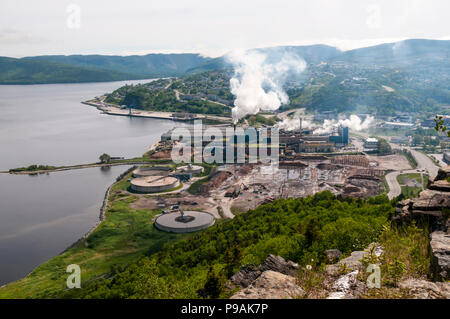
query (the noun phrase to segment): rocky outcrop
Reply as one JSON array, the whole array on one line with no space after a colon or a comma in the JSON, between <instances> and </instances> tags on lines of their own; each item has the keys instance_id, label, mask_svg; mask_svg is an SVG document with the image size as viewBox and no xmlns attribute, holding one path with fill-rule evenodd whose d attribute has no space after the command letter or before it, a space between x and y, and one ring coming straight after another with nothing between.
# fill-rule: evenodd
<instances>
[{"instance_id":1,"label":"rocky outcrop","mask_svg":"<svg viewBox=\"0 0 450 319\"><path fill-rule=\"evenodd\" d=\"M263 272L268 271L274 271L285 275L292 276L296 276L299 268L298 264L294 263L291 261L287 261L283 258L279 256L269 255L267 259L263 263L257 267L251 264L246 265L241 267L241 268L236 274L231 277L230 282L241 287L247 287L257 279Z\"/></svg>"},{"instance_id":2,"label":"rocky outcrop","mask_svg":"<svg viewBox=\"0 0 450 319\"><path fill-rule=\"evenodd\" d=\"M342 276L337 279L332 286L333 293L332 291L326 299L354 299L367 291L367 287L365 283L361 282L358 278L359 270L355 270Z\"/></svg>"},{"instance_id":3,"label":"rocky outcrop","mask_svg":"<svg viewBox=\"0 0 450 319\"><path fill-rule=\"evenodd\" d=\"M396 211L393 220L399 224L407 224L414 220L420 223L425 221L430 227L431 233L430 238L430 242L432 257L432 262L433 276L435 280L449 280L450 278L450 221L449 217L450 207L450 166L439 169L438 173L435 179L429 182L428 188L420 193L418 198L401 201L397 204Z\"/></svg>"},{"instance_id":4,"label":"rocky outcrop","mask_svg":"<svg viewBox=\"0 0 450 319\"><path fill-rule=\"evenodd\" d=\"M261 271L258 270L258 268L251 264L247 264L247 265L242 266L240 270L234 275L231 277L230 282L237 285L241 287L247 287L252 283L261 275Z\"/></svg>"},{"instance_id":5,"label":"rocky outcrop","mask_svg":"<svg viewBox=\"0 0 450 319\"><path fill-rule=\"evenodd\" d=\"M376 243L372 243L363 251L353 251L350 256L339 261L338 263L326 266L326 273L333 279L327 299L353 299L358 298L363 294L367 292L367 284L358 278L360 271L365 271L361 260L369 254L372 254L379 258L384 252L383 247ZM332 249L325 252L333 251ZM343 271L345 274L340 275Z\"/></svg>"},{"instance_id":6,"label":"rocky outcrop","mask_svg":"<svg viewBox=\"0 0 450 319\"><path fill-rule=\"evenodd\" d=\"M270 270L263 272L253 283L246 288L238 292L231 297L231 299L289 299L302 297L306 294L304 290L296 284L296 278L294 277Z\"/></svg>"},{"instance_id":7,"label":"rocky outcrop","mask_svg":"<svg viewBox=\"0 0 450 319\"><path fill-rule=\"evenodd\" d=\"M436 231L431 234L431 239L430 243L432 254L432 262L431 264L433 268L435 277L434 279L438 280L443 279L448 280L450 277L450 234L440 231Z\"/></svg>"},{"instance_id":8,"label":"rocky outcrop","mask_svg":"<svg viewBox=\"0 0 450 319\"><path fill-rule=\"evenodd\" d=\"M344 269L350 271L358 270L362 265L361 260L369 253L366 251L353 251L350 256L339 261L338 263L326 266L326 272L330 275L337 275Z\"/></svg>"},{"instance_id":9,"label":"rocky outcrop","mask_svg":"<svg viewBox=\"0 0 450 319\"><path fill-rule=\"evenodd\" d=\"M450 299L450 283L448 282L443 283L439 282L432 282L424 280L416 279L408 279L399 283L399 287L402 289L408 290L411 295L413 299Z\"/></svg>"}]
</instances>

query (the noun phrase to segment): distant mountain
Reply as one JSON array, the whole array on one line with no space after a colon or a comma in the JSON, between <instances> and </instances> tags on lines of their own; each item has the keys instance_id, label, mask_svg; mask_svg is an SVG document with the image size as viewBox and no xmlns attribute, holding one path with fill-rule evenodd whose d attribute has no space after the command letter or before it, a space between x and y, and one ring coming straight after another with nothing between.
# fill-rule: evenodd
<instances>
[{"instance_id":1,"label":"distant mountain","mask_svg":"<svg viewBox=\"0 0 450 319\"><path fill-rule=\"evenodd\" d=\"M64 56L62 55L27 57L19 59L0 57L0 84L25 84L48 83L91 82L124 80L149 78L171 76L180 76L186 73L188 69L193 68L212 59L203 57L198 54L150 54L143 56L114 56L92 55L74 55Z\"/></svg>"},{"instance_id":2,"label":"distant mountain","mask_svg":"<svg viewBox=\"0 0 450 319\"><path fill-rule=\"evenodd\" d=\"M55 83L124 80L172 76L181 76L209 71L231 68L225 56L214 58L209 58L196 54L149 54L141 56L71 55L67 56L59 55L28 57L19 59L7 58L0 58L0 83L6 84L17 83ZM346 51L341 51L334 47L323 45L297 46L284 46L253 49L268 55L268 60L273 59L282 52L291 52L300 56L311 66L325 62L331 65L342 65L361 67L375 67L400 68L404 71L408 68L412 75L419 76L429 72L437 79L448 76L450 67L450 41L415 39Z\"/></svg>"},{"instance_id":3,"label":"distant mountain","mask_svg":"<svg viewBox=\"0 0 450 319\"><path fill-rule=\"evenodd\" d=\"M65 56L61 55L29 57L23 59L29 61L45 61L59 63L76 67L82 67L106 70L131 74L145 77L166 76L178 76L182 75L189 69L200 65L212 59L204 57L198 54L150 54L142 56L116 56L94 55L73 55Z\"/></svg>"},{"instance_id":4,"label":"distant mountain","mask_svg":"<svg viewBox=\"0 0 450 319\"><path fill-rule=\"evenodd\" d=\"M325 45L312 45L308 46L283 46L263 48L253 49L255 51L263 53L267 55L269 61L276 58L280 54L287 52L295 54L304 59L308 64L314 64L330 60L330 59L341 55L342 51L338 50L337 48ZM227 60L226 55L218 58L211 59L196 67L188 69L187 73L191 74L215 70L220 70L232 67Z\"/></svg>"},{"instance_id":5,"label":"distant mountain","mask_svg":"<svg viewBox=\"0 0 450 319\"><path fill-rule=\"evenodd\" d=\"M278 54L287 52L291 53L296 54L301 57L309 64L315 64L328 61L333 58L340 56L343 53L337 48L325 45L311 45L307 46L284 46L264 48L255 50L267 54L269 59L272 56L277 56Z\"/></svg>"},{"instance_id":6,"label":"distant mountain","mask_svg":"<svg viewBox=\"0 0 450 319\"><path fill-rule=\"evenodd\" d=\"M450 41L441 40L412 39L393 43L383 44L370 47L357 49L343 52L342 54L333 58L332 61L343 61L348 63L364 65L365 64L373 64L392 67L413 65L420 66L420 62L428 64L436 62L450 64Z\"/></svg>"},{"instance_id":7,"label":"distant mountain","mask_svg":"<svg viewBox=\"0 0 450 319\"><path fill-rule=\"evenodd\" d=\"M67 83L94 82L115 81L140 78L134 75L106 70L78 67L45 61L35 61L23 59L5 58L0 56L0 84L30 84L53 83Z\"/></svg>"}]
</instances>

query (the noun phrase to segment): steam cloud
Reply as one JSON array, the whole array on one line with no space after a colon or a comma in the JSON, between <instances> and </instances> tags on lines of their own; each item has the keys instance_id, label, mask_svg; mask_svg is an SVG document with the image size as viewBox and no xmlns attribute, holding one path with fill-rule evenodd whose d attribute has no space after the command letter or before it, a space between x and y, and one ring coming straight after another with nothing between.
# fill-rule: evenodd
<instances>
[{"instance_id":1,"label":"steam cloud","mask_svg":"<svg viewBox=\"0 0 450 319\"><path fill-rule=\"evenodd\" d=\"M309 121L307 120L302 120L302 129L314 129L313 134L317 135L324 134L330 134L334 130L340 126L347 127L353 131L359 131L363 130L368 129L370 125L374 122L374 117L369 116L363 121L356 115L350 115L350 117L345 119L338 120L325 120L322 126L318 127ZM299 129L300 125L300 120L299 116L294 118L288 118L277 124L278 129L283 129L287 131L291 131Z\"/></svg>"},{"instance_id":2,"label":"steam cloud","mask_svg":"<svg viewBox=\"0 0 450 319\"><path fill-rule=\"evenodd\" d=\"M291 75L299 74L305 70L306 66L306 62L295 54L285 52L279 55L277 62L273 63L268 62L265 54L255 51L234 51L228 55L228 60L235 66L235 72L233 77L230 81L231 93L235 96L234 107L232 111L233 122L235 123L240 119L249 114L256 114L260 111L276 111L281 105L289 102L289 98L283 88L287 78Z\"/></svg>"},{"instance_id":3,"label":"steam cloud","mask_svg":"<svg viewBox=\"0 0 450 319\"><path fill-rule=\"evenodd\" d=\"M350 118L342 119L338 121L334 120L325 120L322 127L315 130L313 134L325 134L330 133L336 128L341 125L348 128L353 131L360 131L368 128L374 122L374 117L368 116L363 122L358 116L354 115L350 115Z\"/></svg>"}]
</instances>

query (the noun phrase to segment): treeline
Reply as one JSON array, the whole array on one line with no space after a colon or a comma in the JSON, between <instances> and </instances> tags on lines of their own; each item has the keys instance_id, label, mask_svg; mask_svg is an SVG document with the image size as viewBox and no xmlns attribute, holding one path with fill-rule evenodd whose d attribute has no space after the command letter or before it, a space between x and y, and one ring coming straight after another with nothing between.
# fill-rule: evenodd
<instances>
[{"instance_id":1,"label":"treeline","mask_svg":"<svg viewBox=\"0 0 450 319\"><path fill-rule=\"evenodd\" d=\"M403 149L401 150L397 150L398 153L405 156L408 161L413 169L417 168L418 164L415 158L409 150Z\"/></svg>"},{"instance_id":2,"label":"treeline","mask_svg":"<svg viewBox=\"0 0 450 319\"><path fill-rule=\"evenodd\" d=\"M29 165L31 166L18 168L11 169L8 171L14 173L14 172L33 171L49 170L53 170L57 168L58 167L46 165Z\"/></svg>"},{"instance_id":3,"label":"treeline","mask_svg":"<svg viewBox=\"0 0 450 319\"><path fill-rule=\"evenodd\" d=\"M174 298L227 297L229 293L224 287L224 283L244 264L251 263L256 265L262 262L270 254L275 254L304 265L308 264L317 265L325 261L324 251L328 249L340 249L345 255L352 251L365 248L368 244L376 240L394 208L390 201L384 195L366 200L338 197L327 191L306 198L292 199L280 199L243 214L237 216L231 221L220 221L214 226L202 232L196 233L185 239L172 244L164 245L159 252L152 253L121 271L113 270L102 279L86 284L82 289L65 292L57 297L98 298Z\"/></svg>"}]
</instances>

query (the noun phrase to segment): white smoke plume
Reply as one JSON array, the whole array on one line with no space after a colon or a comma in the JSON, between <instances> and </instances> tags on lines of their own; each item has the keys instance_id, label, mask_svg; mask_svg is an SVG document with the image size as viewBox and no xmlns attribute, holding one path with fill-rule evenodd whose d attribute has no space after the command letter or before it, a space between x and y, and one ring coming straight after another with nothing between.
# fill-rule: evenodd
<instances>
[{"instance_id":1,"label":"white smoke plume","mask_svg":"<svg viewBox=\"0 0 450 319\"><path fill-rule=\"evenodd\" d=\"M285 52L278 57L274 63L268 62L265 54L255 51L234 51L227 56L229 61L234 65L235 71L234 75L230 82L231 93L235 96L234 107L232 111L233 122L235 123L240 119L249 114L256 114L260 111L276 111L281 105L289 102L289 98L283 88L287 78L293 74L298 74L304 71L306 67L306 62L295 54Z\"/></svg>"},{"instance_id":2,"label":"white smoke plume","mask_svg":"<svg viewBox=\"0 0 450 319\"><path fill-rule=\"evenodd\" d=\"M351 115L350 118L342 119L338 121L334 120L325 120L323 126L317 129L312 133L317 134L326 134L331 133L336 128L341 125L348 128L353 131L360 131L368 128L374 122L374 117L368 116L363 122L357 115Z\"/></svg>"},{"instance_id":3,"label":"white smoke plume","mask_svg":"<svg viewBox=\"0 0 450 319\"><path fill-rule=\"evenodd\" d=\"M293 118L287 118L280 122L276 124L277 129L282 129L288 131L298 130L300 127L300 118L297 117ZM310 121L302 119L302 129L309 129L314 127L312 123Z\"/></svg>"}]
</instances>

